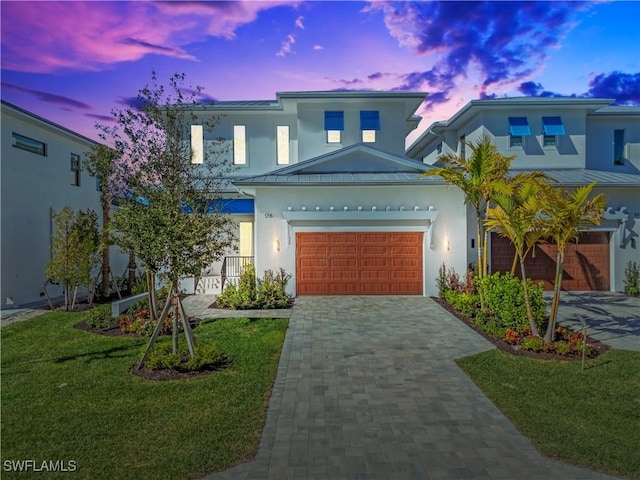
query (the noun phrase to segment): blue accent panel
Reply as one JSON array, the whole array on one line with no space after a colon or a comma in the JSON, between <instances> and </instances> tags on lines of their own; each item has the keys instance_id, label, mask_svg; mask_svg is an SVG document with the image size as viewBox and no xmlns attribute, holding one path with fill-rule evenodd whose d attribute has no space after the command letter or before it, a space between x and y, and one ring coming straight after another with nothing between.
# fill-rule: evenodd
<instances>
[{"instance_id":1,"label":"blue accent panel","mask_svg":"<svg viewBox=\"0 0 640 480\"><path fill-rule=\"evenodd\" d=\"M341 111L325 111L324 130L335 130L344 131L344 113Z\"/></svg>"},{"instance_id":2,"label":"blue accent panel","mask_svg":"<svg viewBox=\"0 0 640 480\"><path fill-rule=\"evenodd\" d=\"M542 117L543 125L543 131L544 135L556 136L557 135L565 135L565 129L562 123L561 117L556 116L554 117Z\"/></svg>"},{"instance_id":3,"label":"blue accent panel","mask_svg":"<svg viewBox=\"0 0 640 480\"><path fill-rule=\"evenodd\" d=\"M380 130L380 124L379 111L360 111L360 130Z\"/></svg>"},{"instance_id":4,"label":"blue accent panel","mask_svg":"<svg viewBox=\"0 0 640 480\"><path fill-rule=\"evenodd\" d=\"M218 213L233 214L254 214L254 199L248 199L220 199L215 201L208 207L207 212L210 213L214 211L214 208Z\"/></svg>"},{"instance_id":5,"label":"blue accent panel","mask_svg":"<svg viewBox=\"0 0 640 480\"><path fill-rule=\"evenodd\" d=\"M512 136L531 136L531 131L526 117L508 117L509 125L509 134Z\"/></svg>"}]
</instances>

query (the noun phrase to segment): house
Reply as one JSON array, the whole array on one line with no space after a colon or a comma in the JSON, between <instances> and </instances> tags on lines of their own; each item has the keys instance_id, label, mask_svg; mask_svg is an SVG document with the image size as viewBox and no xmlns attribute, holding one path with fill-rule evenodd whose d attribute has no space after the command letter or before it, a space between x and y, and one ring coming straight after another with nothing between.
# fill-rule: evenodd
<instances>
[{"instance_id":1,"label":"house","mask_svg":"<svg viewBox=\"0 0 640 480\"><path fill-rule=\"evenodd\" d=\"M354 91L340 92L279 92L275 101L219 102L193 107L198 119L191 128L195 162L201 161L199 151L218 138L225 138L230 148L230 159L237 168L230 180L236 190L224 200L230 203L245 202L234 215L238 224L239 248L201 279L196 291L219 288L219 279L229 277L227 267L248 256L254 262L259 275L266 270L283 268L294 276L289 286L292 294L404 294L431 295L437 292L435 281L439 267L444 262L460 271L466 269L471 253L466 240L470 225L462 192L448 186L438 177L422 176L433 167L405 155L405 139L421 119L414 114L425 98L424 93ZM215 116L222 121L208 133L200 126Z\"/></svg>"},{"instance_id":2,"label":"house","mask_svg":"<svg viewBox=\"0 0 640 480\"><path fill-rule=\"evenodd\" d=\"M100 216L99 194L95 180L82 171L82 162L85 155L96 142L3 100L1 104L2 121L1 130L1 235L1 273L0 296L3 307L14 304L19 305L45 300L44 285L46 281L45 268L51 256L51 238L53 231L52 211L58 212L67 205L76 211L90 208ZM112 268L115 275L125 272L127 257L120 255L114 246L112 254ZM49 285L47 291L51 297L62 295L62 288L56 285Z\"/></svg>"},{"instance_id":3,"label":"house","mask_svg":"<svg viewBox=\"0 0 640 480\"><path fill-rule=\"evenodd\" d=\"M512 165L513 171L541 170L568 190L596 181L595 193L604 193L609 203L602 224L581 233L578 243L568 249L564 264L563 290L582 290L624 291L624 270L629 261L640 262L639 240L640 228L640 107L611 107L613 100L589 98L524 98L473 100L446 121L433 123L408 149L407 156L431 165L437 164L439 155L447 153L465 155L465 140L472 142L487 134L503 155L516 155ZM530 258L526 263L528 275L535 280L544 280L547 288L552 288L555 268L556 248L552 243L538 248L535 258ZM490 240L490 265L493 271L510 271L514 251L508 241L494 233ZM469 219L476 215L469 211Z\"/></svg>"}]
</instances>

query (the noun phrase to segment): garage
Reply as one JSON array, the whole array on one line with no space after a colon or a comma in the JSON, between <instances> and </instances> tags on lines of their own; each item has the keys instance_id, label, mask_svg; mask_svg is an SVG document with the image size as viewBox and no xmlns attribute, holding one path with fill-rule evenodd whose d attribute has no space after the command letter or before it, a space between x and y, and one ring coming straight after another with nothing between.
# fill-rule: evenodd
<instances>
[{"instance_id":1,"label":"garage","mask_svg":"<svg viewBox=\"0 0 640 480\"><path fill-rule=\"evenodd\" d=\"M609 232L585 232L580 235L578 243L571 243L566 247L562 285L562 290L569 291L610 291L610 261ZM556 265L557 246L553 243L547 243L536 248L535 257L528 257L525 262L526 273L528 277L535 281L545 281L545 290L553 290ZM491 270L501 272L510 271L515 251L509 240L494 233L491 239Z\"/></svg>"},{"instance_id":2,"label":"garage","mask_svg":"<svg viewBox=\"0 0 640 480\"><path fill-rule=\"evenodd\" d=\"M298 295L370 295L383 294L406 295L423 295L423 232L301 232L296 234L296 287Z\"/></svg>"}]
</instances>

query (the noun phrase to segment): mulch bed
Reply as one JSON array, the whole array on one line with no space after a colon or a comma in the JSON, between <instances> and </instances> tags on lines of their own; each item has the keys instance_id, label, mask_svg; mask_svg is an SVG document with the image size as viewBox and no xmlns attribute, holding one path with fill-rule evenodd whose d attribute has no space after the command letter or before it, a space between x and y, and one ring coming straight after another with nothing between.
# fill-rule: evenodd
<instances>
[{"instance_id":1,"label":"mulch bed","mask_svg":"<svg viewBox=\"0 0 640 480\"><path fill-rule=\"evenodd\" d=\"M205 369L196 371L185 372L169 369L150 370L144 367L140 369L136 369L137 365L133 366L130 371L134 375L138 376L147 380L158 381L166 381L175 380L198 377L211 374L222 371L228 367L232 362L231 358L225 357L223 360Z\"/></svg>"},{"instance_id":2,"label":"mulch bed","mask_svg":"<svg viewBox=\"0 0 640 480\"><path fill-rule=\"evenodd\" d=\"M137 333L126 333L121 330L117 321L116 320L112 320L107 328L97 328L89 325L84 320L73 325L74 328L101 335L108 336L130 337L139 338L144 338L143 336ZM194 317L190 317L189 320L192 329L196 328L200 323L201 319Z\"/></svg>"},{"instance_id":3,"label":"mulch bed","mask_svg":"<svg viewBox=\"0 0 640 480\"><path fill-rule=\"evenodd\" d=\"M493 344L499 349L514 355L546 360L554 359L555 360L581 360L582 356L580 354L564 355L548 352L537 352L523 349L516 345L512 345L487 333L474 324L471 320L461 314L456 310L446 301L437 297L432 297L433 300L459 320L475 331ZM589 358L603 354L611 348L609 346L592 338L587 335L587 342L593 346L593 354Z\"/></svg>"}]
</instances>

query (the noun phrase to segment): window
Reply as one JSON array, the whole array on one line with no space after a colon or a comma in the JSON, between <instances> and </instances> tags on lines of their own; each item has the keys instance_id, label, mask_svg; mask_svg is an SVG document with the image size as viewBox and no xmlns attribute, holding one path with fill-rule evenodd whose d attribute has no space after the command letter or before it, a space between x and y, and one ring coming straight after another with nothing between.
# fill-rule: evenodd
<instances>
[{"instance_id":1,"label":"window","mask_svg":"<svg viewBox=\"0 0 640 480\"><path fill-rule=\"evenodd\" d=\"M80 164L80 156L76 154L71 154L71 163L70 161L71 167L71 185L76 186L80 186L81 169Z\"/></svg>"},{"instance_id":2,"label":"window","mask_svg":"<svg viewBox=\"0 0 640 480\"><path fill-rule=\"evenodd\" d=\"M561 135L566 135L565 130L561 118L562 117L542 117L543 129L543 147L557 147L557 137Z\"/></svg>"},{"instance_id":3,"label":"window","mask_svg":"<svg viewBox=\"0 0 640 480\"><path fill-rule=\"evenodd\" d=\"M360 111L360 127L362 134L362 142L367 143L374 143L376 140L376 131L380 130L380 126L379 111Z\"/></svg>"},{"instance_id":4,"label":"window","mask_svg":"<svg viewBox=\"0 0 640 480\"><path fill-rule=\"evenodd\" d=\"M290 164L290 148L289 125L277 125L277 164L281 165Z\"/></svg>"},{"instance_id":5,"label":"window","mask_svg":"<svg viewBox=\"0 0 640 480\"><path fill-rule=\"evenodd\" d=\"M247 160L246 155L246 125L234 125L233 130L233 163L236 165L246 165Z\"/></svg>"},{"instance_id":6,"label":"window","mask_svg":"<svg viewBox=\"0 0 640 480\"><path fill-rule=\"evenodd\" d=\"M12 145L17 148L33 153L43 156L47 156L46 144L42 142L23 136L14 132L12 135Z\"/></svg>"},{"instance_id":7,"label":"window","mask_svg":"<svg viewBox=\"0 0 640 480\"><path fill-rule=\"evenodd\" d=\"M625 131L617 128L614 132L614 140L613 144L614 156L614 165L624 165L625 161L624 155L625 139Z\"/></svg>"},{"instance_id":8,"label":"window","mask_svg":"<svg viewBox=\"0 0 640 480\"><path fill-rule=\"evenodd\" d=\"M341 111L325 111L324 128L326 132L326 143L341 143L342 139L341 138L342 131L344 130L344 113Z\"/></svg>"},{"instance_id":9,"label":"window","mask_svg":"<svg viewBox=\"0 0 640 480\"><path fill-rule=\"evenodd\" d=\"M462 135L459 140L460 140L460 156L462 159L466 158L466 136L464 135Z\"/></svg>"},{"instance_id":10,"label":"window","mask_svg":"<svg viewBox=\"0 0 640 480\"><path fill-rule=\"evenodd\" d=\"M204 164L204 154L203 131L203 125L191 125L191 154L192 152L191 161L192 164Z\"/></svg>"},{"instance_id":11,"label":"window","mask_svg":"<svg viewBox=\"0 0 640 480\"><path fill-rule=\"evenodd\" d=\"M526 117L508 117L509 127L509 133L510 137L509 142L509 147L522 147L524 143L524 136L531 136L531 131Z\"/></svg>"},{"instance_id":12,"label":"window","mask_svg":"<svg viewBox=\"0 0 640 480\"><path fill-rule=\"evenodd\" d=\"M440 142L437 146L436 148L436 152L438 155L442 154L443 148L443 142Z\"/></svg>"}]
</instances>

